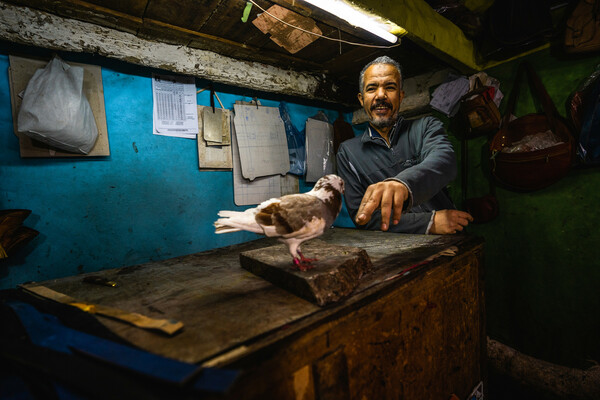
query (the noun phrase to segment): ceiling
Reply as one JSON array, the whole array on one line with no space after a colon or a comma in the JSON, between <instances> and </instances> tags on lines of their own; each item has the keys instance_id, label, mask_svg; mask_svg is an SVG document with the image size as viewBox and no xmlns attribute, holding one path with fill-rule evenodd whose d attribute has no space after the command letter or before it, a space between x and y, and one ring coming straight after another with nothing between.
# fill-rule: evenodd
<instances>
[{"instance_id":1,"label":"ceiling","mask_svg":"<svg viewBox=\"0 0 600 400\"><path fill-rule=\"evenodd\" d=\"M367 45L390 46L387 42L359 28L354 27L335 17L299 0L253 0L255 5L250 6L246 0L11 0L6 3L38 10L66 18L89 22L105 27L130 33L142 39L209 51L238 60L258 62L286 71L302 72L327 83L324 87L335 87L335 91L324 89L312 96L324 100L352 104L355 98L359 71L369 61L380 55L386 54L402 63L404 78L452 67L463 71L474 71L479 67L474 60L474 46L465 31L442 16L423 0L397 0L398 5L404 3L404 11L393 13L397 8L380 1L364 1L365 7L380 15L388 13L403 25L410 27L409 34L402 37L399 46L388 48L377 48L350 44L319 38L294 53L279 45L252 22L273 6L279 6L312 20L324 36ZM249 11L246 23L242 18L247 7ZM445 50L455 45L463 46L457 50ZM411 13L419 18L411 18L406 13ZM467 58L454 55L462 52ZM420 17L425 23L417 24ZM274 25L281 24L271 20ZM126 55L120 58L127 60Z\"/></svg>"}]
</instances>

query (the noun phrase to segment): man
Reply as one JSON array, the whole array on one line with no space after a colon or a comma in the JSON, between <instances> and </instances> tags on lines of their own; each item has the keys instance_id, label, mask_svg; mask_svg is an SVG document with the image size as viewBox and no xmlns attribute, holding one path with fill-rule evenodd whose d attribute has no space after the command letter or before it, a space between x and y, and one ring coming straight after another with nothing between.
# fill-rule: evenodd
<instances>
[{"instance_id":1,"label":"man","mask_svg":"<svg viewBox=\"0 0 600 400\"><path fill-rule=\"evenodd\" d=\"M370 119L369 125L363 135L341 143L337 156L338 173L345 181L345 199L347 208L357 227L366 229L410 233L452 234L462 230L472 219L471 214L456 210L444 187L456 177L456 162L453 148L447 137L442 122L432 116L410 121L400 118L398 113L403 97L401 67L395 60L383 55L366 65L361 72L359 82L360 92L357 97Z\"/></svg>"}]
</instances>

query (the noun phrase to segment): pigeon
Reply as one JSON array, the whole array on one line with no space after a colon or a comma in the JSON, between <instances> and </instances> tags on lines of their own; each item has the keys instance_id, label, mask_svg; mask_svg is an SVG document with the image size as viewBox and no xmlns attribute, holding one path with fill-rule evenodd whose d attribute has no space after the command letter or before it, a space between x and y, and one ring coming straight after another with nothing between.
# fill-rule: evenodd
<instances>
[{"instance_id":1,"label":"pigeon","mask_svg":"<svg viewBox=\"0 0 600 400\"><path fill-rule=\"evenodd\" d=\"M306 193L285 195L279 198L273 198L265 201L254 208L248 209L242 212L221 210L218 214L220 218L214 223L216 234L234 232L243 230L278 238L287 245L289 251L293 258L292 268L305 271L313 268L312 262L317 260L304 257L300 250L300 246L303 242L320 236L331 226L341 210L344 190L344 181L338 175L328 174L318 180L312 190Z\"/></svg>"}]
</instances>

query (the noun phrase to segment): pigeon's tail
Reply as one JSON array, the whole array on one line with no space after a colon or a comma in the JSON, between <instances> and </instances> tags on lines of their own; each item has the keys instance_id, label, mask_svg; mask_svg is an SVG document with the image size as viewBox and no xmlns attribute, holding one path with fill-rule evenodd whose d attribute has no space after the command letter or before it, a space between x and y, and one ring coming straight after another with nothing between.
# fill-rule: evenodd
<instances>
[{"instance_id":1,"label":"pigeon's tail","mask_svg":"<svg viewBox=\"0 0 600 400\"><path fill-rule=\"evenodd\" d=\"M253 212L222 211L221 210L218 214L220 218L214 223L216 234L236 232L243 230L261 234L264 234L263 230L255 221Z\"/></svg>"},{"instance_id":2,"label":"pigeon's tail","mask_svg":"<svg viewBox=\"0 0 600 400\"><path fill-rule=\"evenodd\" d=\"M236 232L241 231L241 229L237 228L235 228L225 225L218 220L214 223L215 229L215 233L218 234Z\"/></svg>"}]
</instances>

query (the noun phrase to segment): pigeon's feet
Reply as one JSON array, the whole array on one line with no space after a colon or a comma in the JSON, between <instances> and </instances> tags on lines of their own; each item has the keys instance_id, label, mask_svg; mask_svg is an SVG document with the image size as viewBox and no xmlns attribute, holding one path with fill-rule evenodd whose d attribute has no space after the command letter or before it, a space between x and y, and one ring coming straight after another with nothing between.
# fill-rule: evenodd
<instances>
[{"instance_id":1,"label":"pigeon's feet","mask_svg":"<svg viewBox=\"0 0 600 400\"><path fill-rule=\"evenodd\" d=\"M306 258L299 250L298 253L300 255L300 259L303 263L307 263L310 264L311 262L318 261L318 259L316 258L310 259L312 258Z\"/></svg>"},{"instance_id":2,"label":"pigeon's feet","mask_svg":"<svg viewBox=\"0 0 600 400\"><path fill-rule=\"evenodd\" d=\"M311 259L312 258L307 258L299 251L298 250L299 259L298 257L294 258L293 263L294 263L293 267L294 269L298 269L301 271L306 271L311 269L315 266L311 263L318 260L317 258Z\"/></svg>"},{"instance_id":3,"label":"pigeon's feet","mask_svg":"<svg viewBox=\"0 0 600 400\"><path fill-rule=\"evenodd\" d=\"M292 269L297 269L304 272L314 268L314 264L313 266L310 262L314 260L303 258L295 258L294 257Z\"/></svg>"}]
</instances>

